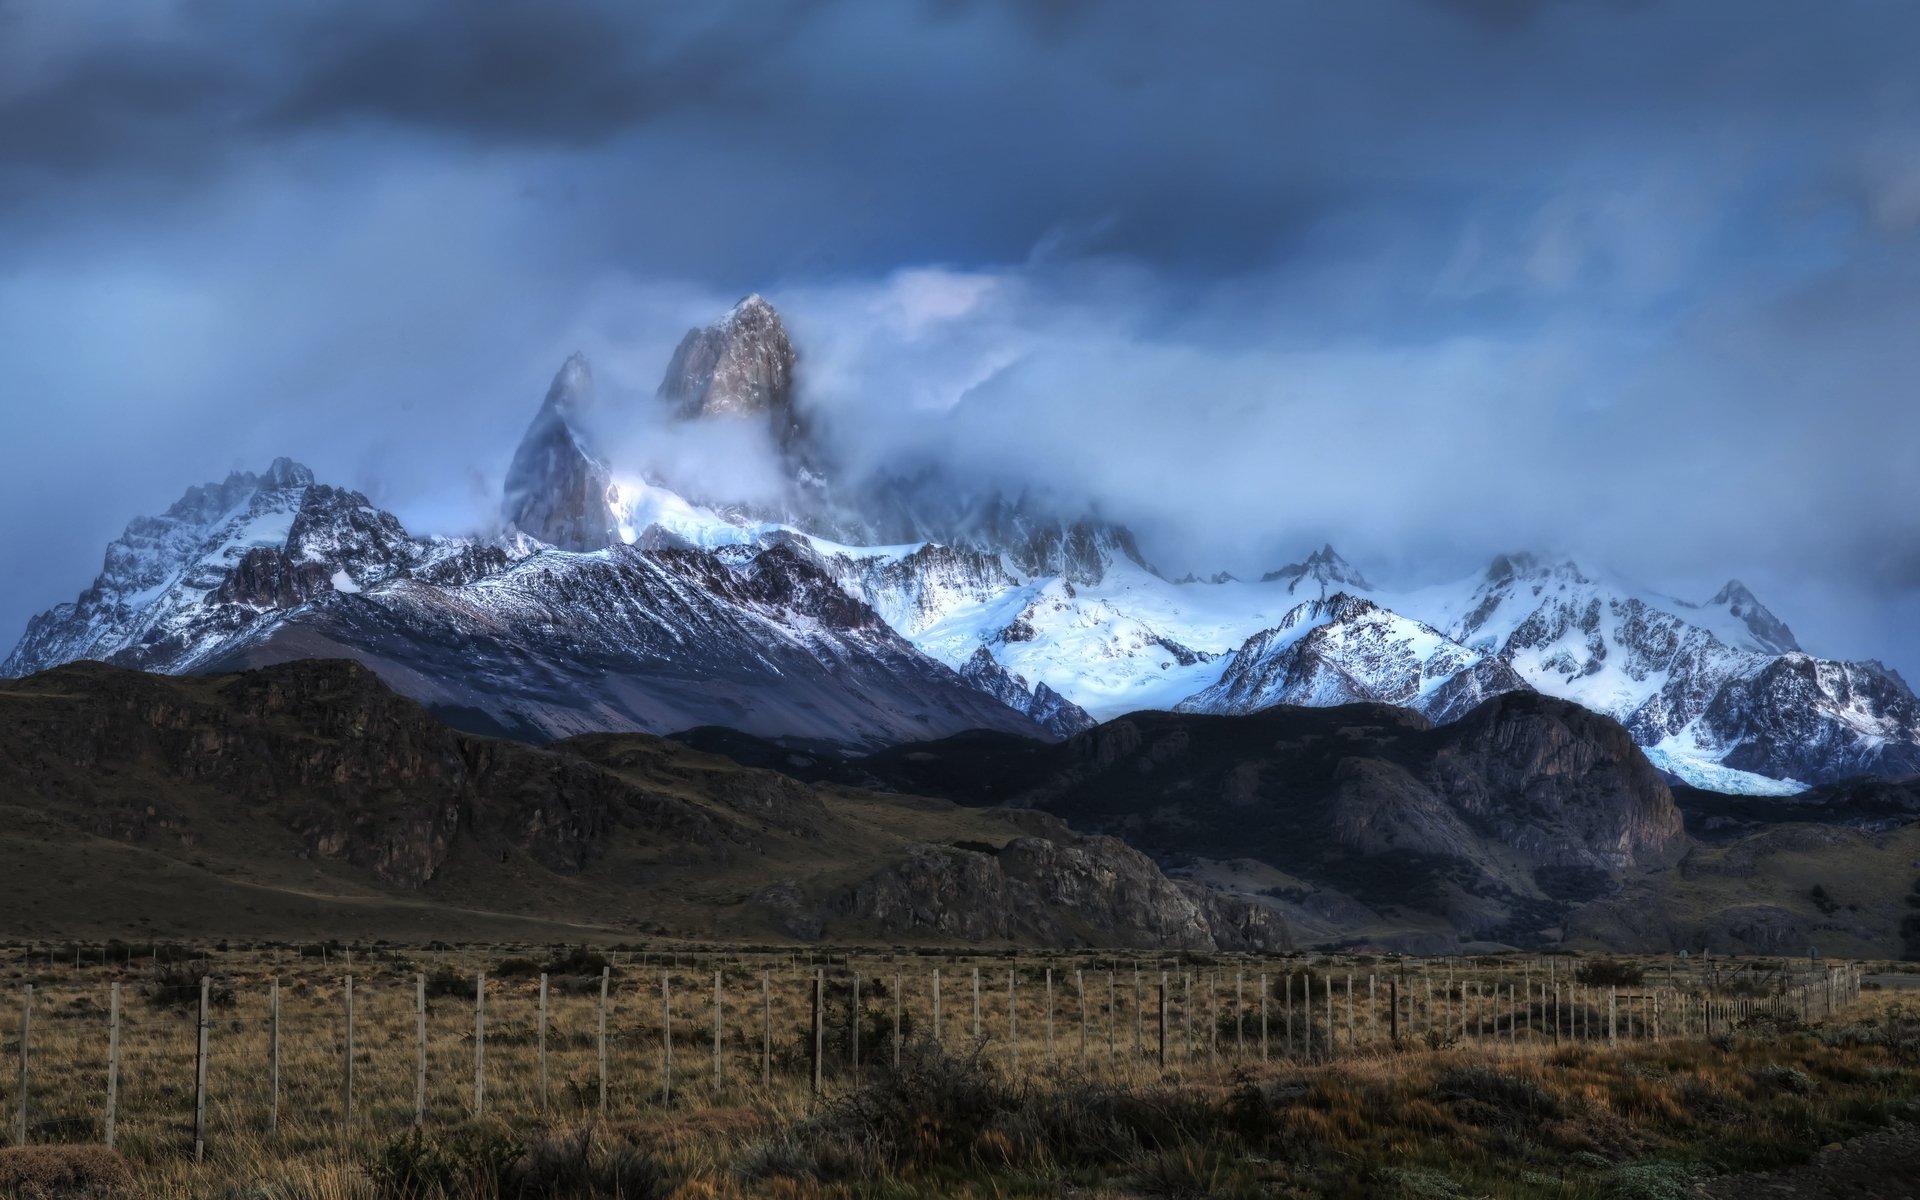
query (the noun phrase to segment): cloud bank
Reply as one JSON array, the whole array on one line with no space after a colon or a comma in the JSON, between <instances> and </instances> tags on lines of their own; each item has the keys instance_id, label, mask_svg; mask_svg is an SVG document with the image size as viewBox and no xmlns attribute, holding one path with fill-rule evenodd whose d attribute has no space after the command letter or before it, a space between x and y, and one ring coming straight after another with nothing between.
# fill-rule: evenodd
<instances>
[{"instance_id":1,"label":"cloud bank","mask_svg":"<svg viewBox=\"0 0 1920 1200\"><path fill-rule=\"evenodd\" d=\"M780 305L802 350L803 398L855 468L936 455L977 479L1040 485L1137 525L1152 555L1172 570L1258 570L1329 538L1381 577L1414 582L1462 572L1515 545L1568 549L1665 589L1701 595L1739 575L1824 653L1880 657L1920 675L1920 261L1920 92L1907 61L1920 13L1897 1L1401 0L1167 5L1110 0L624 4L583 0L504 4L0 0L0 375L8 386L0 471L10 500L0 630L79 590L129 516L164 508L186 485L291 452L432 530L472 528L490 518L507 457L561 359L584 349L608 395L644 406L679 335L753 289Z\"/></svg>"}]
</instances>

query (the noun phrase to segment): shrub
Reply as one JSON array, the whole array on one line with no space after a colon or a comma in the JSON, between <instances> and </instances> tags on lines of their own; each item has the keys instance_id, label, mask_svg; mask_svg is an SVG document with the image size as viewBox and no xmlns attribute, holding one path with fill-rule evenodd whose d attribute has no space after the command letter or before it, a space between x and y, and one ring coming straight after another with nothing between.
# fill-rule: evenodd
<instances>
[{"instance_id":1,"label":"shrub","mask_svg":"<svg viewBox=\"0 0 1920 1200\"><path fill-rule=\"evenodd\" d=\"M1602 1194L1610 1200L1687 1200L1695 1194L1693 1183L1697 1171L1685 1164L1669 1162L1642 1162L1617 1167L1605 1175Z\"/></svg>"},{"instance_id":2,"label":"shrub","mask_svg":"<svg viewBox=\"0 0 1920 1200\"><path fill-rule=\"evenodd\" d=\"M543 968L549 975L598 975L611 964L605 955L582 946L571 948L551 959Z\"/></svg>"},{"instance_id":3,"label":"shrub","mask_svg":"<svg viewBox=\"0 0 1920 1200\"><path fill-rule=\"evenodd\" d=\"M495 965L492 973L496 976L505 978L532 977L541 973L541 966L530 958L515 957L502 960Z\"/></svg>"},{"instance_id":4,"label":"shrub","mask_svg":"<svg viewBox=\"0 0 1920 1200\"><path fill-rule=\"evenodd\" d=\"M1460 1066L1445 1069L1437 1075L1433 1087L1434 1100L1454 1106L1463 1118L1478 1124L1521 1128L1562 1115L1562 1105L1535 1080L1482 1066Z\"/></svg>"},{"instance_id":5,"label":"shrub","mask_svg":"<svg viewBox=\"0 0 1920 1200\"><path fill-rule=\"evenodd\" d=\"M1636 986L1644 982L1645 972L1641 965L1633 962L1607 959L1584 962L1575 972L1575 979L1581 984L1600 987L1619 986Z\"/></svg>"},{"instance_id":6,"label":"shrub","mask_svg":"<svg viewBox=\"0 0 1920 1200\"><path fill-rule=\"evenodd\" d=\"M1816 1087L1814 1080L1808 1075L1796 1068L1778 1064L1768 1064L1753 1070L1751 1074L1756 1083L1771 1091L1803 1096L1812 1094Z\"/></svg>"},{"instance_id":7,"label":"shrub","mask_svg":"<svg viewBox=\"0 0 1920 1200\"><path fill-rule=\"evenodd\" d=\"M67 1196L114 1197L133 1194L134 1176L118 1153L101 1145L14 1147L0 1150L0 1194L11 1196Z\"/></svg>"},{"instance_id":8,"label":"shrub","mask_svg":"<svg viewBox=\"0 0 1920 1200\"><path fill-rule=\"evenodd\" d=\"M428 998L470 998L474 995L475 979L443 966L429 973L425 981L425 990Z\"/></svg>"},{"instance_id":9,"label":"shrub","mask_svg":"<svg viewBox=\"0 0 1920 1200\"><path fill-rule=\"evenodd\" d=\"M574 1133L548 1138L532 1146L510 1171L505 1193L521 1200L593 1200L604 1196L625 1200L653 1200L667 1196L671 1189L665 1171L654 1157L630 1143L605 1144L596 1139L591 1126Z\"/></svg>"},{"instance_id":10,"label":"shrub","mask_svg":"<svg viewBox=\"0 0 1920 1200\"><path fill-rule=\"evenodd\" d=\"M204 960L174 963L157 967L144 989L145 996L155 1007L194 1010L198 1008L202 977L210 977L211 965ZM233 1008L236 994L231 984L212 978L209 988L209 1004L211 1008Z\"/></svg>"},{"instance_id":11,"label":"shrub","mask_svg":"<svg viewBox=\"0 0 1920 1200\"><path fill-rule=\"evenodd\" d=\"M417 1128L388 1141L368 1168L380 1200L441 1200L502 1194L510 1169L522 1155L523 1147L507 1132L494 1126L469 1126L446 1136L432 1136Z\"/></svg>"}]
</instances>

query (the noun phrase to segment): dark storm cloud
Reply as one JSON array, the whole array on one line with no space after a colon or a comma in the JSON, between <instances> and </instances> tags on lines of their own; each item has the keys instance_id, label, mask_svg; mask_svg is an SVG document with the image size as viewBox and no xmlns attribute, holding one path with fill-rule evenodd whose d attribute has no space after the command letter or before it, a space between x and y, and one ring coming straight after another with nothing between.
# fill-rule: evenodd
<instances>
[{"instance_id":1,"label":"dark storm cloud","mask_svg":"<svg viewBox=\"0 0 1920 1200\"><path fill-rule=\"evenodd\" d=\"M1920 411L1905 380L1920 376L1920 91L1908 63L1920 12L1902 0L1207 0L837 0L676 3L312 0L0 0L0 380L9 390L0 479L44 516L7 526L13 574L0 592L0 637L82 585L128 516L161 509L187 484L290 451L431 529L483 522L506 457L559 359L584 347L613 391L646 396L678 334L748 289L773 294L802 340L810 399L857 463L934 449L981 471L1015 472L1138 522L1177 569L1257 568L1328 536L1387 573L1426 579L1523 543L1588 549L1657 586L1698 591L1740 574L1821 648L1920 664L1910 547L1920 544Z\"/></svg>"}]
</instances>

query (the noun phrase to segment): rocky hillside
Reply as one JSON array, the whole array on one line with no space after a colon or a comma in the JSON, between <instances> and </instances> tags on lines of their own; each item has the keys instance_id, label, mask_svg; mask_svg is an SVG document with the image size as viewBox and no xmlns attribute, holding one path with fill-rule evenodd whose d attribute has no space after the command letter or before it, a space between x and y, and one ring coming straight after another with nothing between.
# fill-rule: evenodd
<instances>
[{"instance_id":1,"label":"rocky hillside","mask_svg":"<svg viewBox=\"0 0 1920 1200\"><path fill-rule=\"evenodd\" d=\"M1007 804L1044 810L1085 831L1111 834L1147 851L1180 876L1213 881L1245 896L1272 901L1300 929L1401 942L1435 928L1508 943L1550 940L1573 907L1614 890L1623 879L1677 862L1689 845L1672 792L1619 724L1565 702L1526 691L1489 699L1455 723L1437 727L1415 712L1383 706L1278 707L1243 716L1143 713L1112 721L1053 746L977 733L844 762L766 763L805 776L984 804Z\"/></svg>"},{"instance_id":2,"label":"rocky hillside","mask_svg":"<svg viewBox=\"0 0 1920 1200\"><path fill-rule=\"evenodd\" d=\"M763 939L866 938L1063 946L1276 947L1287 940L1283 922L1206 889L1172 882L1149 859L1110 839L1080 837L1055 820L825 790L644 735L598 735L543 748L457 732L352 661L303 661L240 674L176 678L79 663L0 688L0 896L20 933L126 932L130 920L153 935L432 930L584 927L605 932Z\"/></svg>"}]
</instances>

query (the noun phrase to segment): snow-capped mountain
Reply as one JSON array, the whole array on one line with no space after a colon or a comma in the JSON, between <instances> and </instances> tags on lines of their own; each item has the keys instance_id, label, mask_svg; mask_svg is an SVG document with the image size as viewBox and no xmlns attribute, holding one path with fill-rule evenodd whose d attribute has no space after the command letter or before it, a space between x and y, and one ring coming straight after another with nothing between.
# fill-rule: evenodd
<instances>
[{"instance_id":1,"label":"snow-capped mountain","mask_svg":"<svg viewBox=\"0 0 1920 1200\"><path fill-rule=\"evenodd\" d=\"M1400 610L1419 617L1469 648L1504 659L1529 685L1620 719L1641 744L1684 776L1687 763L1710 763L1775 779L1819 782L1857 774L1909 775L1920 771L1920 703L1897 674L1876 663L1847 663L1816 659L1801 650L1790 629L1735 580L1702 605L1647 592L1572 563L1516 555L1498 557L1480 579L1385 600Z\"/></svg>"},{"instance_id":2,"label":"snow-capped mountain","mask_svg":"<svg viewBox=\"0 0 1920 1200\"><path fill-rule=\"evenodd\" d=\"M0 670L16 676L84 657L165 671L198 671L324 655L355 657L460 724L540 738L598 729L664 730L719 723L761 735L866 747L984 727L1061 737L1136 709L1242 713L1280 704L1393 703L1446 723L1500 692L1538 690L1619 719L1659 767L1719 790L1781 791L1854 774L1920 774L1920 703L1899 675L1877 664L1815 659L1747 588L1733 581L1703 604L1662 596L1568 562L1503 555L1481 576L1402 593L1379 588L1330 546L1257 578L1166 579L1149 564L1125 528L1027 496L952 488L934 467L864 480L842 479L796 399L801 360L773 306L751 295L713 325L687 333L646 413L609 411L580 355L563 364L512 459L501 498L506 533L485 539L416 537L358 493L326 486L290 460L190 491L162 517L137 519L109 548L101 575L77 600L38 616ZM760 425L791 485L783 502L737 503L663 467L617 463L592 431L639 419Z\"/></svg>"},{"instance_id":3,"label":"snow-capped mountain","mask_svg":"<svg viewBox=\"0 0 1920 1200\"><path fill-rule=\"evenodd\" d=\"M1529 687L1502 659L1466 648L1436 630L1358 597L1338 592L1331 597L1304 602L1288 612L1279 624L1250 638L1232 655L1218 681L1178 705L1180 712L1246 713L1280 704L1323 706L1357 702L1377 702L1415 709L1439 723L1455 720L1491 696Z\"/></svg>"}]
</instances>

